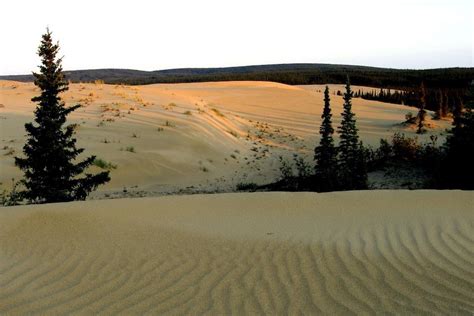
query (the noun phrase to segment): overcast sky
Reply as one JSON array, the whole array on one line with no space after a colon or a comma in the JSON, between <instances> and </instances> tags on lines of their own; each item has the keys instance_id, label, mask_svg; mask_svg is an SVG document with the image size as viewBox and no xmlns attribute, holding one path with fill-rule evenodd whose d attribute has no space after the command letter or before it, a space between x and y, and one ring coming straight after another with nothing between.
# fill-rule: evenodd
<instances>
[{"instance_id":1,"label":"overcast sky","mask_svg":"<svg viewBox=\"0 0 474 316\"><path fill-rule=\"evenodd\" d=\"M97 0L66 1L54 0L15 0L0 2L1 19L0 74L24 74L36 69L39 60L36 54L41 35L49 25L55 39L59 40L66 70L102 68L125 68L147 70L187 67L214 67L282 63L339 63L401 68L426 68L460 66L473 68L474 32L473 0L363 0L351 1L333 0L317 1L290 0L284 1L226 0L170 0L166 1L128 0L101 1Z\"/></svg>"}]
</instances>

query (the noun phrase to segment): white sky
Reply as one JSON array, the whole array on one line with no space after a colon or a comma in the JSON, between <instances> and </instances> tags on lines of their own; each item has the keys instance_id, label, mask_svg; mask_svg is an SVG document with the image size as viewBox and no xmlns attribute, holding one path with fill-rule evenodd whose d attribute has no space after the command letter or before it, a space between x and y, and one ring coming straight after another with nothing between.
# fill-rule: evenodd
<instances>
[{"instance_id":1,"label":"white sky","mask_svg":"<svg viewBox=\"0 0 474 316\"><path fill-rule=\"evenodd\" d=\"M378 0L343 1L339 0L312 1L296 0L227 0L169 0L165 1L137 0L82 0L78 1L52 0L7 0L0 3L0 25L2 46L0 50L0 74L22 74L31 72L39 62L36 51L42 34L49 25L55 39L60 41L64 69L125 68L147 70L188 67L213 67L281 63L338 63L403 68L428 68L457 66L474 67L474 8L472 0Z\"/></svg>"}]
</instances>

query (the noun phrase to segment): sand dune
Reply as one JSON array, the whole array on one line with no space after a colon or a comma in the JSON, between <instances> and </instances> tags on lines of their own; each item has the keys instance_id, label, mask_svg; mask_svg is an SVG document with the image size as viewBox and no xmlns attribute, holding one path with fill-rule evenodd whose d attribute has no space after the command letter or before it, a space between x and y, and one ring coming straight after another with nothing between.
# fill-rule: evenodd
<instances>
[{"instance_id":1,"label":"sand dune","mask_svg":"<svg viewBox=\"0 0 474 316\"><path fill-rule=\"evenodd\" d=\"M294 153L298 153L309 161L313 160L313 150L318 141L318 131L323 104L322 86L305 86L299 87L269 82L215 82L211 83L163 84L140 86L121 86L97 84L70 84L70 90L63 95L68 106L79 103L84 107L70 115L71 122L78 124L77 134L79 146L85 147L86 151L117 166L111 173L112 181L92 196L122 194L123 188L129 193L152 195L159 193L182 190L230 190L239 182L269 183L279 175L279 156L291 158ZM25 140L24 123L32 120L35 106L29 99L38 93L33 84L0 81L0 188L11 189L11 178L20 179L21 173L14 165L13 156L20 154ZM415 130L398 125L409 111L416 113L416 109L398 105L355 99L354 105L361 137L366 144L377 145L381 137L389 137L398 130L414 137ZM339 115L342 111L342 97L331 95L335 124L339 124ZM442 141L444 130L450 126L449 121L436 121L436 127L429 132L438 135ZM335 91L341 87L331 86ZM421 136L428 140L429 134Z\"/></svg>"},{"instance_id":2,"label":"sand dune","mask_svg":"<svg viewBox=\"0 0 474 316\"><path fill-rule=\"evenodd\" d=\"M161 314L312 314L474 314L474 193L458 191L367 191L323 194L303 193L268 193L208 195L95 201L3 208L0 212L0 314Z\"/></svg>"}]
</instances>

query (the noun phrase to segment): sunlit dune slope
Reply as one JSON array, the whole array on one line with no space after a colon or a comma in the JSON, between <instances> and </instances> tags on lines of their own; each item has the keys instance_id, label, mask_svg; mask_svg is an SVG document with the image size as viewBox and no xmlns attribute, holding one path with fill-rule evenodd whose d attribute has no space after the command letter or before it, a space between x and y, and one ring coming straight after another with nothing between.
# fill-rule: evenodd
<instances>
[{"instance_id":1,"label":"sunlit dune slope","mask_svg":"<svg viewBox=\"0 0 474 316\"><path fill-rule=\"evenodd\" d=\"M290 157L296 152L311 162L314 146L319 142L318 134L323 104L322 86L300 87L268 82L216 82L212 83L162 84L142 86L130 86L95 84L70 84L70 90L63 95L68 106L79 103L84 106L70 116L70 122L78 124L77 135L79 146L85 147L87 153L92 153L118 167L111 170L112 182L100 188L103 192L137 188L152 192L174 191L192 186L196 188L229 188L240 182L251 182L264 183L274 180L278 174L279 156ZM35 106L29 99L39 93L33 84L7 81L0 81L0 180L3 188L10 188L12 178L19 179L22 175L14 165L13 157L20 154L25 140L24 123L32 120ZM416 113L416 109L405 106L355 99L353 103L361 138L366 144L377 145L381 137L388 137L398 130L414 136L414 129L399 125L404 121L406 112ZM339 125L343 99L339 96L331 95L334 125ZM438 121L429 132L440 135L449 127L449 121ZM421 138L428 139L429 133Z\"/></svg>"}]
</instances>

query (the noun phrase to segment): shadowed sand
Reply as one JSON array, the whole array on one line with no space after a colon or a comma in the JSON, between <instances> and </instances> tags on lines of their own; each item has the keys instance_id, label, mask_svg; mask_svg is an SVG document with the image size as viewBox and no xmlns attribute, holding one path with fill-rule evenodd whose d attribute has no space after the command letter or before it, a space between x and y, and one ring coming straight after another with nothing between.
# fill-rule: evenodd
<instances>
[{"instance_id":1,"label":"shadowed sand","mask_svg":"<svg viewBox=\"0 0 474 316\"><path fill-rule=\"evenodd\" d=\"M221 314L371 314L377 313L418 314L474 314L474 193L459 191L367 191L320 194L308 193L264 193L207 195L94 201L0 208L0 314L45 313L110 314Z\"/></svg>"}]
</instances>

